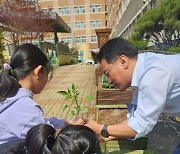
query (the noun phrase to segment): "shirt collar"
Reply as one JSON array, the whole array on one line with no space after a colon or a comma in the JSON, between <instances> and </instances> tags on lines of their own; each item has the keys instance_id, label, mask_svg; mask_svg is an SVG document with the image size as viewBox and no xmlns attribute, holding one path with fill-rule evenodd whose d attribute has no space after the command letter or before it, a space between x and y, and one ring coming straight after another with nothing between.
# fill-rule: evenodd
<instances>
[{"instance_id":1,"label":"shirt collar","mask_svg":"<svg viewBox=\"0 0 180 154\"><path fill-rule=\"evenodd\" d=\"M143 69L143 59L142 55L144 54L138 54L137 60L134 70L131 83L131 87L134 88L132 87L137 87L138 85L138 76L140 72L141 71L143 71L140 69Z\"/></svg>"}]
</instances>

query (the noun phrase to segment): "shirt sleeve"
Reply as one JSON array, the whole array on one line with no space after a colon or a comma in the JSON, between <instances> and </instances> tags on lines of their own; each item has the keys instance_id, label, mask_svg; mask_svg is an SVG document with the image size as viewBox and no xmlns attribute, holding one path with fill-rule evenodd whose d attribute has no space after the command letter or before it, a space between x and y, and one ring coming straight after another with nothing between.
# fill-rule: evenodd
<instances>
[{"instance_id":1,"label":"shirt sleeve","mask_svg":"<svg viewBox=\"0 0 180 154\"><path fill-rule=\"evenodd\" d=\"M158 119L165 105L165 103L168 92L172 86L173 82L172 83L173 79L172 73L161 67L151 67L146 71L140 80L138 87L139 87L137 105L137 110L134 112L134 116L130 116L128 120L128 124L133 130L137 132L137 133L134 139L136 139L146 135L147 134L151 131L157 122Z\"/></svg>"},{"instance_id":2,"label":"shirt sleeve","mask_svg":"<svg viewBox=\"0 0 180 154\"><path fill-rule=\"evenodd\" d=\"M58 129L61 128L65 126L65 120L63 119L59 119L55 117L52 117L47 120L51 123L49 124L51 124L56 128L54 129Z\"/></svg>"},{"instance_id":3,"label":"shirt sleeve","mask_svg":"<svg viewBox=\"0 0 180 154\"><path fill-rule=\"evenodd\" d=\"M29 129L30 129L35 126L39 124L48 124L50 125L56 129L58 129L64 127L64 119L60 119L53 117L48 119L44 117L44 114L41 107L39 105L35 105L34 107L35 108L31 110L29 117L31 116L32 118L31 117L24 126L23 130L22 131L22 137L25 137Z\"/></svg>"}]
</instances>

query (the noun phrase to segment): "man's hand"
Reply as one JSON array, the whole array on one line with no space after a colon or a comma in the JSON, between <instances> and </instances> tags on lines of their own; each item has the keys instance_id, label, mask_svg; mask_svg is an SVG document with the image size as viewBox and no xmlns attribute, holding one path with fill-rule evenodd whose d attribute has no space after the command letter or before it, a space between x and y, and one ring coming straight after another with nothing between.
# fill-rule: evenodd
<instances>
[{"instance_id":1,"label":"man's hand","mask_svg":"<svg viewBox=\"0 0 180 154\"><path fill-rule=\"evenodd\" d=\"M103 127L103 125L97 123L96 121L92 120L85 120L85 126L89 127L90 128L94 131L95 131L96 134L100 135L100 133Z\"/></svg>"},{"instance_id":2,"label":"man's hand","mask_svg":"<svg viewBox=\"0 0 180 154\"><path fill-rule=\"evenodd\" d=\"M103 126L102 124L98 124L96 121L92 120L84 120L85 122L85 126L86 126L92 129L93 131L94 129L94 131L97 135L100 142L106 142L110 140L115 139L115 137L110 136L107 138L102 137L100 134L101 130L102 130Z\"/></svg>"},{"instance_id":3,"label":"man's hand","mask_svg":"<svg viewBox=\"0 0 180 154\"><path fill-rule=\"evenodd\" d=\"M116 139L115 137L110 136L107 138L102 137L101 135L97 135L98 138L100 142L107 142L111 140Z\"/></svg>"}]
</instances>

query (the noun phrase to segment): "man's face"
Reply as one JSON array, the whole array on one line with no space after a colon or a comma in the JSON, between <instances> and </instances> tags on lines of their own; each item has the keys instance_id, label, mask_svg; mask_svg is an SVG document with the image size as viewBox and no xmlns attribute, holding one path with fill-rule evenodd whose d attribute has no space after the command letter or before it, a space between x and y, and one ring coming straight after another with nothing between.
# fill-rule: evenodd
<instances>
[{"instance_id":1,"label":"man's face","mask_svg":"<svg viewBox=\"0 0 180 154\"><path fill-rule=\"evenodd\" d=\"M117 60L110 64L109 65L105 59L102 59L101 61L101 65L103 69L104 74L108 77L108 82L112 84L121 91L123 91L127 89L130 85L131 84L131 80L132 76L130 75L131 73L130 74L128 67L129 69L129 59L125 56L120 56Z\"/></svg>"}]
</instances>

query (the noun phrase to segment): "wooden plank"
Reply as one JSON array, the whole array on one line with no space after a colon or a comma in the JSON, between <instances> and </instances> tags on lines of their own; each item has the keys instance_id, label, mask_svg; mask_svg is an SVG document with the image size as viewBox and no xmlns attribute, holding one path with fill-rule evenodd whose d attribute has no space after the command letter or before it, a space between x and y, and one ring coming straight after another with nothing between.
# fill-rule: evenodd
<instances>
[{"instance_id":1,"label":"wooden plank","mask_svg":"<svg viewBox=\"0 0 180 154\"><path fill-rule=\"evenodd\" d=\"M96 100L96 104L99 105L115 104L122 104L126 103L131 102L132 98L132 91L133 90L129 89L123 92L121 92L117 89L98 89L97 92L96 96L97 96Z\"/></svg>"},{"instance_id":2,"label":"wooden plank","mask_svg":"<svg viewBox=\"0 0 180 154\"><path fill-rule=\"evenodd\" d=\"M127 108L126 104L121 104L117 105L96 105L96 108L99 109L104 109L102 108L106 109L110 109L117 108L126 109Z\"/></svg>"},{"instance_id":3,"label":"wooden plank","mask_svg":"<svg viewBox=\"0 0 180 154\"><path fill-rule=\"evenodd\" d=\"M102 79L103 71L101 66L99 66L95 69L96 83L96 84L98 87L102 87Z\"/></svg>"},{"instance_id":4,"label":"wooden plank","mask_svg":"<svg viewBox=\"0 0 180 154\"><path fill-rule=\"evenodd\" d=\"M135 140L123 139L124 138L112 140L107 142L102 142L101 145L101 149L104 151L121 150L119 151L126 150L147 150L148 138L147 136L143 137L142 137Z\"/></svg>"}]
</instances>

